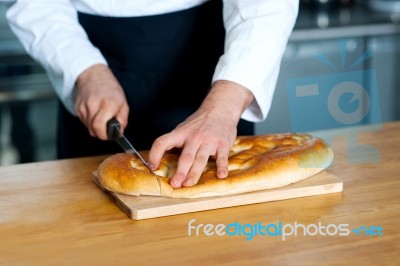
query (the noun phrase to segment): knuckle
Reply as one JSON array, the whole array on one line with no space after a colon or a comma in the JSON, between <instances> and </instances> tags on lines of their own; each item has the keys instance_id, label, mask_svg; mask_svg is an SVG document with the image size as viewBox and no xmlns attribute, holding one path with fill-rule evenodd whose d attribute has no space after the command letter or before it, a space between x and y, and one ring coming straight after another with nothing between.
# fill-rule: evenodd
<instances>
[{"instance_id":1,"label":"knuckle","mask_svg":"<svg viewBox=\"0 0 400 266\"><path fill-rule=\"evenodd\" d=\"M218 146L226 148L228 148L230 145L229 139L228 141L226 138L221 138L220 140L219 138L218 145Z\"/></svg>"},{"instance_id":2,"label":"knuckle","mask_svg":"<svg viewBox=\"0 0 400 266\"><path fill-rule=\"evenodd\" d=\"M107 98L103 98L100 103L100 109L109 109L113 107L114 103L111 99Z\"/></svg>"},{"instance_id":3,"label":"knuckle","mask_svg":"<svg viewBox=\"0 0 400 266\"><path fill-rule=\"evenodd\" d=\"M99 131L103 129L103 127L105 127L101 120L97 118L98 119L94 119L94 121L92 123L92 127L95 131Z\"/></svg>"},{"instance_id":4,"label":"knuckle","mask_svg":"<svg viewBox=\"0 0 400 266\"><path fill-rule=\"evenodd\" d=\"M153 146L156 148L160 148L165 146L167 142L167 139L165 135L163 135L159 137L153 142Z\"/></svg>"},{"instance_id":5,"label":"knuckle","mask_svg":"<svg viewBox=\"0 0 400 266\"><path fill-rule=\"evenodd\" d=\"M80 116L82 116L86 113L86 109L83 105L79 105L75 108L77 112Z\"/></svg>"},{"instance_id":6,"label":"knuckle","mask_svg":"<svg viewBox=\"0 0 400 266\"><path fill-rule=\"evenodd\" d=\"M208 161L209 156L204 154L198 154L195 156L195 160L200 162L204 162Z\"/></svg>"},{"instance_id":7,"label":"knuckle","mask_svg":"<svg viewBox=\"0 0 400 266\"><path fill-rule=\"evenodd\" d=\"M228 158L226 157L218 157L216 161L217 166L220 167L226 167L227 169L228 163Z\"/></svg>"},{"instance_id":8,"label":"knuckle","mask_svg":"<svg viewBox=\"0 0 400 266\"><path fill-rule=\"evenodd\" d=\"M161 159L166 150L167 150L166 145L167 144L166 140L164 136L160 136L162 137L159 137L153 141L149 154L149 160L154 163L156 162L160 162Z\"/></svg>"},{"instance_id":9,"label":"knuckle","mask_svg":"<svg viewBox=\"0 0 400 266\"><path fill-rule=\"evenodd\" d=\"M195 157L194 154L186 152L182 152L180 156L180 161L185 162L191 162L193 161Z\"/></svg>"}]
</instances>

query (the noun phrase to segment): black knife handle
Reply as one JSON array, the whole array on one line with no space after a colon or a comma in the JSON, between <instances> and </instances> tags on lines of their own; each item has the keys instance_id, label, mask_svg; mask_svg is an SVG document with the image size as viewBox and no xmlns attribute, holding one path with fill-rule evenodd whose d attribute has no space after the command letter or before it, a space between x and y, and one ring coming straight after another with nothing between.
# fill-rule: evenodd
<instances>
[{"instance_id":1,"label":"black knife handle","mask_svg":"<svg viewBox=\"0 0 400 266\"><path fill-rule=\"evenodd\" d=\"M114 117L108 121L107 124L107 135L109 140L114 140L119 138L120 136L120 129L121 127L119 121Z\"/></svg>"}]
</instances>

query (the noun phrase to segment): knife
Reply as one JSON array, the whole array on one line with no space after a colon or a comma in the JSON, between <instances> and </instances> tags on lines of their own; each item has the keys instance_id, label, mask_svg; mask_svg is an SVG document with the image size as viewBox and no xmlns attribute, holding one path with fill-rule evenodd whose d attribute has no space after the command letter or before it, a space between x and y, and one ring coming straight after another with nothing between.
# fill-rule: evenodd
<instances>
[{"instance_id":1,"label":"knife","mask_svg":"<svg viewBox=\"0 0 400 266\"><path fill-rule=\"evenodd\" d=\"M126 137L122 134L121 129L121 127L119 121L114 117L107 122L107 131L108 139L111 140L115 140L122 148L126 153L128 153L132 154L140 160L149 170L154 176L155 174L150 167L147 161L146 162L143 158L133 146Z\"/></svg>"}]
</instances>

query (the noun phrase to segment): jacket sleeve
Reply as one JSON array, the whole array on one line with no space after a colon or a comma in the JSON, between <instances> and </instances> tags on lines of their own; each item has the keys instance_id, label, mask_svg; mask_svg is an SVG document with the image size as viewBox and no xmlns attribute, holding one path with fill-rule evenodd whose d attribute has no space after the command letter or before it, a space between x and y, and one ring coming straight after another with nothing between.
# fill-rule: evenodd
<instances>
[{"instance_id":1,"label":"jacket sleeve","mask_svg":"<svg viewBox=\"0 0 400 266\"><path fill-rule=\"evenodd\" d=\"M293 29L298 14L299 0L224 0L223 16L226 34L224 53L220 58L213 76L213 82L217 80L229 80L237 83L251 90L255 98L252 104L242 113L242 118L249 121L258 122L264 120L269 112L279 72L281 60L287 44L288 39Z\"/></svg>"},{"instance_id":2,"label":"jacket sleeve","mask_svg":"<svg viewBox=\"0 0 400 266\"><path fill-rule=\"evenodd\" d=\"M18 0L10 4L6 14L10 27L24 47L28 54L42 65L47 72L57 94L68 110L75 115L74 104L74 89L76 80L80 73L92 65L99 63L107 64L105 60L98 49L91 44L85 32L78 22L77 12L69 0Z\"/></svg>"}]
</instances>

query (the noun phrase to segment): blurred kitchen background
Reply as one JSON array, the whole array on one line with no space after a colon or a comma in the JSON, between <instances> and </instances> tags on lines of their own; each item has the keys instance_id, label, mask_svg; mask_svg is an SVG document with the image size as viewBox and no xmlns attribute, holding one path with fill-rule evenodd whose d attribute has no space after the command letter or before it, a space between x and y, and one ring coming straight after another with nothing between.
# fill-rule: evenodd
<instances>
[{"instance_id":1,"label":"blurred kitchen background","mask_svg":"<svg viewBox=\"0 0 400 266\"><path fill-rule=\"evenodd\" d=\"M358 70L369 90L377 89L378 95L372 96L379 100L381 122L400 120L400 1L388 0L301 0L300 11L295 28L291 36L284 56L271 110L265 122L256 125L256 134L292 131L296 130L291 119L295 118L313 130L322 124L305 117L303 118L291 107L296 106L306 113L310 114L324 111L314 106L297 104L290 93L291 84L306 82L317 83L321 80L317 77L334 77L340 82L341 73L349 71L343 63L350 65L361 58L352 70ZM55 159L57 101L48 79L42 68L28 56L9 28L5 19L6 6L0 3L0 165L12 164ZM361 125L376 122L373 118L360 119ZM373 70L376 80L371 75L366 69ZM330 128L329 122L323 127ZM361 98L359 105L364 104Z\"/></svg>"}]
</instances>

